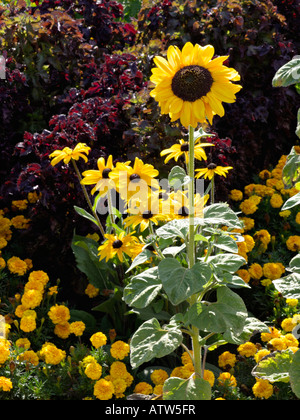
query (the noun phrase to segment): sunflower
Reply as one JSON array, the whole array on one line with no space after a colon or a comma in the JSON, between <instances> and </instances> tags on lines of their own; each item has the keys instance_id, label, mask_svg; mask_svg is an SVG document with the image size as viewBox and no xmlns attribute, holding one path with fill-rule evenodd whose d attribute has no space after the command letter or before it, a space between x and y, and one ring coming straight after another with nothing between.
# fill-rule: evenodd
<instances>
[{"instance_id":1,"label":"sunflower","mask_svg":"<svg viewBox=\"0 0 300 420\"><path fill-rule=\"evenodd\" d=\"M98 254L101 260L105 258L107 261L113 258L117 255L118 259L123 263L123 253L131 257L131 248L133 248L135 243L137 242L137 238L132 236L135 232L125 235L125 231L118 234L105 234L106 241L101 245L100 245L98 249L99 253Z\"/></svg>"},{"instance_id":2,"label":"sunflower","mask_svg":"<svg viewBox=\"0 0 300 420\"><path fill-rule=\"evenodd\" d=\"M231 82L240 80L240 76L236 70L224 66L223 62L228 59L228 56L221 56L213 59L215 51L213 46L209 45L203 47L198 44L193 45L188 41L181 50L176 46L170 46L167 51L167 59L160 56L154 57L154 62L157 67L153 68L150 80L155 84L155 88L151 91L150 95L158 101L162 114L169 114L171 121L175 121L179 119L184 127L192 126L196 128L198 122L203 123L208 119L212 125L213 116L216 114L222 117L225 113L222 102L233 103L237 97L235 95L242 87Z\"/></svg>"},{"instance_id":3,"label":"sunflower","mask_svg":"<svg viewBox=\"0 0 300 420\"><path fill-rule=\"evenodd\" d=\"M108 191L106 190L114 188L114 182L109 179L109 175L113 168L113 159L111 154L105 164L105 159L102 157L97 160L98 170L88 170L82 173L83 177L81 184L88 185L95 185L91 192L93 195L96 191L100 191L100 194L103 195Z\"/></svg>"},{"instance_id":4,"label":"sunflower","mask_svg":"<svg viewBox=\"0 0 300 420\"><path fill-rule=\"evenodd\" d=\"M226 177L227 174L229 170L233 169L231 166L225 167L218 166L212 163L210 164L209 164L207 168L196 169L195 171L199 173L195 176L195 178L199 178L203 176L204 176L205 180L207 177L210 181L215 175L215 174Z\"/></svg>"},{"instance_id":5,"label":"sunflower","mask_svg":"<svg viewBox=\"0 0 300 420\"><path fill-rule=\"evenodd\" d=\"M133 197L136 193L148 195L150 191L150 187L158 190L159 186L159 182L155 177L160 173L150 164L144 164L142 160L137 157L136 156L133 166L128 165L131 162L124 162L126 163L118 162L115 167L110 173L110 177L114 182L116 187L122 198L126 201Z\"/></svg>"},{"instance_id":6,"label":"sunflower","mask_svg":"<svg viewBox=\"0 0 300 420\"><path fill-rule=\"evenodd\" d=\"M168 149L163 150L160 154L162 156L168 155L165 160L164 163L166 163L173 158L177 162L180 156L184 155L186 163L188 164L189 154L189 143L184 141L183 139L179 139L179 144L175 144L173 145ZM211 146L215 145L211 143L201 143L197 140L194 148L195 158L199 160L207 160L207 157L203 147Z\"/></svg>"},{"instance_id":7,"label":"sunflower","mask_svg":"<svg viewBox=\"0 0 300 420\"><path fill-rule=\"evenodd\" d=\"M72 160L70 159L79 160L79 158L83 158L86 163L88 159L86 155L90 152L91 148L89 147L84 143L78 143L75 147L74 149L67 147L61 150L56 150L49 155L49 158L52 158L51 165L54 166L62 160L63 160L65 164L67 164Z\"/></svg>"}]
</instances>

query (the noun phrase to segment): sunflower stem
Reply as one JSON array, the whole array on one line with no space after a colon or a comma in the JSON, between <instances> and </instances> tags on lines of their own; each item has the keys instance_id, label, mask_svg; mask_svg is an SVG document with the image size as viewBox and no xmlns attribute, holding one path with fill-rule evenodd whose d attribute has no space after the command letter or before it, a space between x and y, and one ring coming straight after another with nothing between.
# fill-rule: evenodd
<instances>
[{"instance_id":1,"label":"sunflower stem","mask_svg":"<svg viewBox=\"0 0 300 420\"><path fill-rule=\"evenodd\" d=\"M97 222L97 224L104 239L105 232L103 228L100 220L96 212L95 210L94 212L93 206L91 202L90 198L84 184L81 183L82 179L80 172L76 163L74 159L72 158L71 160L77 176L79 180L81 188L82 188L85 198L91 211Z\"/></svg>"},{"instance_id":2,"label":"sunflower stem","mask_svg":"<svg viewBox=\"0 0 300 420\"><path fill-rule=\"evenodd\" d=\"M188 186L189 208L189 224L188 249L188 262L190 270L194 266L195 262L195 242L194 238L195 230L195 220L194 222L195 214L194 205L195 187L194 182L195 160L194 149L195 143L194 128L189 125L189 151L188 170L189 182ZM199 341L199 330L196 326L192 326L192 340L194 368L196 377L202 377L201 361L201 347ZM191 306L197 302L197 295L193 295L190 300L190 304Z\"/></svg>"}]
</instances>

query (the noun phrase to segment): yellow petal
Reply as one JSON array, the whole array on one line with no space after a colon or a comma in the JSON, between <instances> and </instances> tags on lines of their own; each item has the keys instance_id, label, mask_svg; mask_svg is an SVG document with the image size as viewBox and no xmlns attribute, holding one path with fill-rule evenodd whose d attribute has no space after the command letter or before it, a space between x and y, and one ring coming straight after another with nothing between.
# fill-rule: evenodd
<instances>
[{"instance_id":1,"label":"yellow petal","mask_svg":"<svg viewBox=\"0 0 300 420\"><path fill-rule=\"evenodd\" d=\"M160 56L155 56L153 60L154 62L157 66L158 67L168 75L172 75L171 76L174 74L167 60L164 58Z\"/></svg>"},{"instance_id":2,"label":"yellow petal","mask_svg":"<svg viewBox=\"0 0 300 420\"><path fill-rule=\"evenodd\" d=\"M191 42L187 42L184 46L182 50L182 63L184 66L188 66L192 64L194 55L194 47L192 43Z\"/></svg>"}]
</instances>

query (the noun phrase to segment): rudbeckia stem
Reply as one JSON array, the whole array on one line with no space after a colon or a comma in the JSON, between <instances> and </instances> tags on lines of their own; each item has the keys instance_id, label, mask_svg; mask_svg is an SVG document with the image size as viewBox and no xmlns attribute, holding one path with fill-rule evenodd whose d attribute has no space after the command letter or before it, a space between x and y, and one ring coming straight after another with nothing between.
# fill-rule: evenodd
<instances>
[{"instance_id":1,"label":"rudbeckia stem","mask_svg":"<svg viewBox=\"0 0 300 420\"><path fill-rule=\"evenodd\" d=\"M82 178L80 172L76 163L74 159L71 159L73 166L80 183L82 189L86 200L91 211L97 222L97 224L104 239L105 232L103 228L100 220L97 214L93 209L93 205L92 204L89 196L84 184L81 183Z\"/></svg>"},{"instance_id":2,"label":"rudbeckia stem","mask_svg":"<svg viewBox=\"0 0 300 420\"><path fill-rule=\"evenodd\" d=\"M195 216L194 205L195 187L194 182L195 160L194 148L195 144L194 128L189 125L189 153L188 170L188 174L190 181L188 187L189 209L189 232L187 248L188 252L188 262L190 270L194 266L195 262L195 242L194 238L195 234L195 223L194 218ZM192 336L193 356L195 375L202 378L201 359L201 347L199 341L199 330L196 326L192 326ZM190 306L197 302L197 295L193 295L190 300Z\"/></svg>"}]
</instances>

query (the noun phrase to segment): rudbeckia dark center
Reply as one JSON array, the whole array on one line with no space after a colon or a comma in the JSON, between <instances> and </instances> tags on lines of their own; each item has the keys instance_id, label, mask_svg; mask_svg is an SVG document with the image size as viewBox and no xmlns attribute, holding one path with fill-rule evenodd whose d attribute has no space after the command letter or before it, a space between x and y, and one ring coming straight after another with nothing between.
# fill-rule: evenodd
<instances>
[{"instance_id":1,"label":"rudbeckia dark center","mask_svg":"<svg viewBox=\"0 0 300 420\"><path fill-rule=\"evenodd\" d=\"M211 89L213 83L213 79L210 72L206 68L196 65L191 65L182 68L177 72L173 78L171 86L174 94L178 97L185 101L193 102L201 98L207 94Z\"/></svg>"},{"instance_id":2,"label":"rudbeckia dark center","mask_svg":"<svg viewBox=\"0 0 300 420\"><path fill-rule=\"evenodd\" d=\"M180 150L183 152L185 152L189 151L189 143L185 142L186 143L181 144Z\"/></svg>"},{"instance_id":3,"label":"rudbeckia dark center","mask_svg":"<svg viewBox=\"0 0 300 420\"><path fill-rule=\"evenodd\" d=\"M113 247L113 248L117 249L122 247L123 243L121 240L118 239L114 241L112 245Z\"/></svg>"},{"instance_id":4,"label":"rudbeckia dark center","mask_svg":"<svg viewBox=\"0 0 300 420\"><path fill-rule=\"evenodd\" d=\"M210 170L212 170L216 169L217 165L213 163L211 163L206 167Z\"/></svg>"},{"instance_id":5,"label":"rudbeckia dark center","mask_svg":"<svg viewBox=\"0 0 300 420\"><path fill-rule=\"evenodd\" d=\"M102 172L102 177L106 179L110 178L109 177L109 173L111 172L111 169L109 168L105 168Z\"/></svg>"},{"instance_id":6,"label":"rudbeckia dark center","mask_svg":"<svg viewBox=\"0 0 300 420\"><path fill-rule=\"evenodd\" d=\"M185 206L183 206L183 208L182 206L178 212L178 214L184 216L184 217L189 215L189 211L187 207Z\"/></svg>"},{"instance_id":7,"label":"rudbeckia dark center","mask_svg":"<svg viewBox=\"0 0 300 420\"><path fill-rule=\"evenodd\" d=\"M142 216L145 220L146 219L150 219L153 215L150 210L148 210L146 211L142 214Z\"/></svg>"},{"instance_id":8,"label":"rudbeckia dark center","mask_svg":"<svg viewBox=\"0 0 300 420\"><path fill-rule=\"evenodd\" d=\"M131 175L130 176L130 181L136 182L140 180L140 175L139 175L135 173Z\"/></svg>"}]
</instances>

